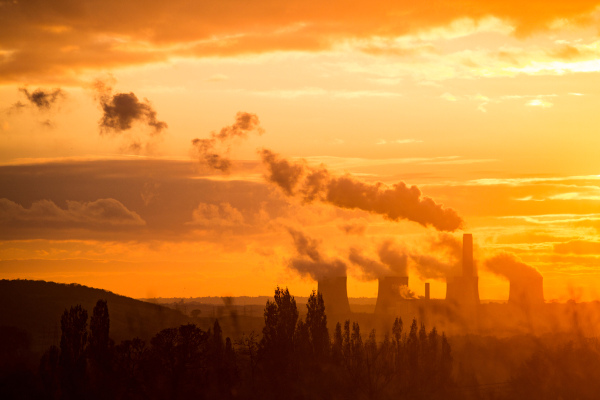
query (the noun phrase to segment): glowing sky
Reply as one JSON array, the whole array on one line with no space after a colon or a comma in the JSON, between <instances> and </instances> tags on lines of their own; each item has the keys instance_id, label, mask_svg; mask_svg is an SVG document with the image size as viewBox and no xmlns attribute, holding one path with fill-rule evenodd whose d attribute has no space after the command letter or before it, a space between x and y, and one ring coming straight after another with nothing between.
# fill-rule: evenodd
<instances>
[{"instance_id":1,"label":"glowing sky","mask_svg":"<svg viewBox=\"0 0 600 400\"><path fill-rule=\"evenodd\" d=\"M306 296L317 284L289 266L302 255L292 232L300 232L319 246L321 260L347 264L350 296L376 296L377 286L348 257L353 251L375 261L382 243L391 243L408 254L432 254L444 259L444 251L430 247L442 236L432 225L347 207L326 199L308 202L300 195L291 196L268 179L270 173L258 150L270 149L282 159L309 169L327 168L331 181L344 176L382 191L404 181L461 217L464 226L448 233L459 240L463 231L475 235L482 298L507 299L508 283L485 269L483 260L505 250L544 274L545 299L597 299L600 276L600 134L600 1L447 1L441 2L231 1L0 0L0 276L80 283L135 297L269 294L277 284L289 286L293 294ZM410 288L421 296L425 280L431 282L433 297L445 296L443 279L425 278L409 260ZM199 146L203 143L232 162L228 172L209 167ZM248 115L250 126L243 126L237 115Z\"/></svg>"}]
</instances>

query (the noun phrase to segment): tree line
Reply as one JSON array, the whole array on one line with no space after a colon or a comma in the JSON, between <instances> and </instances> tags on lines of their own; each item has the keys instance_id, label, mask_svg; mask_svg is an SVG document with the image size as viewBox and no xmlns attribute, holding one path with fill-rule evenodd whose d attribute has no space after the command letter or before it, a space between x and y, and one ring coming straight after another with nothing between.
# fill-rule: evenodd
<instances>
[{"instance_id":1,"label":"tree line","mask_svg":"<svg viewBox=\"0 0 600 400\"><path fill-rule=\"evenodd\" d=\"M595 399L600 391L600 341L582 338L562 345L558 337L532 339L533 353L511 371L513 377L506 381L480 384L460 362L454 367L452 351L446 336L434 327L428 330L414 318L406 328L399 317L394 320L390 331L378 336L375 331L362 332L358 323L347 320L329 330L325 305L321 296L314 292L309 296L305 318L301 318L294 298L287 289L276 288L273 300L267 301L264 311L264 325L260 334L252 332L234 340L224 336L218 320L207 330L188 324L162 330L147 342L136 338L116 344L111 340L109 310L106 300L98 300L89 319L87 310L78 305L65 310L61 318L60 346L51 346L41 357L37 374L20 367L17 361L27 343L16 328L0 327L2 342L0 349L0 398L15 399L243 399L485 399L571 398L576 399ZM479 354L493 365L494 343L483 339L483 346L476 347Z\"/></svg>"},{"instance_id":2,"label":"tree line","mask_svg":"<svg viewBox=\"0 0 600 400\"><path fill-rule=\"evenodd\" d=\"M324 301L320 294L313 292L308 299L306 318L300 318L295 299L288 290L277 287L273 300L267 301L264 311L264 326L260 336L253 332L233 341L228 337L224 337L218 320L206 332L192 323L162 330L147 343L138 337L115 344L110 338L110 321L107 301L97 301L88 324L88 312L79 305L66 309L61 318L61 333L60 346L51 346L40 359L38 397L50 399L234 399L274 399L284 397L295 399L321 398L338 399L424 399L447 398L453 387L451 348L444 334L439 335L435 327L429 331L415 320L406 330L401 319L396 317L391 331L378 341L374 330L365 335L361 333L359 324L348 320L343 324L337 323L330 335Z\"/></svg>"}]
</instances>

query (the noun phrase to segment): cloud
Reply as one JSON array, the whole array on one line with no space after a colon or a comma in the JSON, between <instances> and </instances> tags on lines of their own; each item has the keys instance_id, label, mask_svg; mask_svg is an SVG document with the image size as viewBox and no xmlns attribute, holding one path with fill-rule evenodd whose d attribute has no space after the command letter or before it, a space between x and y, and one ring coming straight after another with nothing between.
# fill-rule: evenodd
<instances>
[{"instance_id":1,"label":"cloud","mask_svg":"<svg viewBox=\"0 0 600 400\"><path fill-rule=\"evenodd\" d=\"M325 277L346 276L346 271L347 267L345 263L339 259L326 257L321 253L320 248L321 243L317 240L309 237L304 233L298 230L289 227L288 230L293 239L297 255L288 261L288 266L297 272L302 276L308 276L315 280Z\"/></svg>"},{"instance_id":2,"label":"cloud","mask_svg":"<svg viewBox=\"0 0 600 400\"><path fill-rule=\"evenodd\" d=\"M192 140L196 156L199 160L201 164L213 169L225 172L229 172L231 168L232 162L227 156L231 149L231 141L237 138L246 139L249 133L255 133L258 135L263 135L264 131L256 114L245 112L238 112L235 119L235 123L229 126L224 127L218 132L212 132L209 138L202 139L198 138Z\"/></svg>"},{"instance_id":3,"label":"cloud","mask_svg":"<svg viewBox=\"0 0 600 400\"><path fill-rule=\"evenodd\" d=\"M207 228L214 227L229 227L244 225L244 218L241 212L237 209L233 207L228 203L221 203L217 205L214 204L200 203L197 208L193 211L192 220L189 224Z\"/></svg>"},{"instance_id":4,"label":"cloud","mask_svg":"<svg viewBox=\"0 0 600 400\"><path fill-rule=\"evenodd\" d=\"M49 110L55 103L61 99L66 97L66 93L61 89L57 88L50 90L46 90L39 88L31 92L26 88L19 88L19 91L25 95L30 104L39 110ZM19 101L13 105L13 108L21 108L25 106L24 104Z\"/></svg>"},{"instance_id":5,"label":"cloud","mask_svg":"<svg viewBox=\"0 0 600 400\"><path fill-rule=\"evenodd\" d=\"M98 93L98 98L103 114L99 122L100 129L102 133L109 132L120 133L131 129L133 124L137 122L145 123L151 128L154 135L160 133L168 127L166 123L157 119L157 114L150 103L147 98L141 102L133 92L127 93L120 93L112 94L112 88L106 83L101 81L97 81L94 86Z\"/></svg>"},{"instance_id":6,"label":"cloud","mask_svg":"<svg viewBox=\"0 0 600 400\"><path fill-rule=\"evenodd\" d=\"M263 163L267 168L266 179L280 187L286 195L299 197L306 202L319 201L342 208L351 209L358 209L381 215L389 220L396 221L404 219L419 223L424 226L431 226L442 231L452 231L461 228L463 221L454 210L435 203L431 198L422 196L420 190L415 186L408 187L403 181L390 186L379 183L371 184L356 180L348 175L338 177L332 176L323 165L317 168L308 167L305 162L293 162L285 159L268 149L264 149L259 152Z\"/></svg>"},{"instance_id":7,"label":"cloud","mask_svg":"<svg viewBox=\"0 0 600 400\"><path fill-rule=\"evenodd\" d=\"M362 223L345 223L347 224L340 225L339 228L340 229L349 235L362 235L366 232L367 226L366 224Z\"/></svg>"},{"instance_id":8,"label":"cloud","mask_svg":"<svg viewBox=\"0 0 600 400\"><path fill-rule=\"evenodd\" d=\"M545 108L549 108L553 106L554 104L546 100L540 99L535 99L528 101L526 104L527 106Z\"/></svg>"},{"instance_id":9,"label":"cloud","mask_svg":"<svg viewBox=\"0 0 600 400\"><path fill-rule=\"evenodd\" d=\"M112 228L116 229L128 226L145 226L145 221L136 213L127 209L121 202L110 198L88 202L66 201L67 207L63 209L50 200L40 200L32 203L30 207L26 208L21 205L3 197L0 201L0 221L5 225L17 225L23 227L44 227L63 228L82 227L86 228L99 227Z\"/></svg>"},{"instance_id":10,"label":"cloud","mask_svg":"<svg viewBox=\"0 0 600 400\"><path fill-rule=\"evenodd\" d=\"M586 0L568 3L558 0L545 1L537 0L524 4L497 0L465 3L455 0L439 3L433 8L425 2L392 2L380 0L354 4L350 7L338 0L324 4L315 0L306 1L294 0L278 3L262 0L232 4L228 1L218 2L204 0L191 3L187 0L128 2L105 0L106 1L49 3L42 1L26 1L4 2L0 16L0 36L3 40L0 56L0 75L4 81L20 82L35 79L69 79L79 71L112 68L167 60L180 57L230 56L280 51L315 51L329 49L337 43L356 38L380 37L384 40L410 34L453 38L453 30L464 31L454 25L478 26L491 19L511 23L515 35L524 36L533 32L551 29L557 20L575 24L592 23L585 18L597 8L596 0ZM125 14L127 18L114 18Z\"/></svg>"},{"instance_id":11,"label":"cloud","mask_svg":"<svg viewBox=\"0 0 600 400\"><path fill-rule=\"evenodd\" d=\"M554 244L554 250L556 253L569 254L581 254L600 255L600 242L592 241L578 240L574 240L564 243L560 243Z\"/></svg>"}]
</instances>

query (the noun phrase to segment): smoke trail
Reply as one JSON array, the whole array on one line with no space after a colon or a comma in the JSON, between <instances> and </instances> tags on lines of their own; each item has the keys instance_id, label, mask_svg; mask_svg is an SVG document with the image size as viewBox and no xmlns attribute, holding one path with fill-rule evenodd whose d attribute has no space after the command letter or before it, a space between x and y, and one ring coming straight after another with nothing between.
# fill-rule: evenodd
<instances>
[{"instance_id":1,"label":"smoke trail","mask_svg":"<svg viewBox=\"0 0 600 400\"><path fill-rule=\"evenodd\" d=\"M352 247L350 250L349 259L352 263L360 267L362 274L361 279L368 281L377 279L384 276L389 275L389 269L387 266L380 262L371 258L364 256L358 248Z\"/></svg>"},{"instance_id":2,"label":"smoke trail","mask_svg":"<svg viewBox=\"0 0 600 400\"><path fill-rule=\"evenodd\" d=\"M393 241L387 240L380 245L378 249L378 255L382 263L388 266L389 270L396 276L408 276L408 269L407 267L408 257L405 251L395 245Z\"/></svg>"},{"instance_id":3,"label":"smoke trail","mask_svg":"<svg viewBox=\"0 0 600 400\"><path fill-rule=\"evenodd\" d=\"M454 210L435 203L431 198L421 196L420 190L415 186L408 187L405 183L401 182L389 187L382 183L370 184L358 181L347 175L339 177L332 176L325 167L315 168L308 167L303 163L295 163L285 159L268 149L262 149L259 153L268 170L267 180L279 186L287 195L301 197L304 201L309 202L316 200L342 208L363 210L381 215L390 220L395 221L402 219L413 221L425 226L432 226L438 230L445 231L453 231L462 227L462 220Z\"/></svg>"},{"instance_id":4,"label":"smoke trail","mask_svg":"<svg viewBox=\"0 0 600 400\"><path fill-rule=\"evenodd\" d=\"M428 239L427 246L427 254L417 253L413 253L409 256L414 263L418 274L422 279L428 279L443 280L454 274L459 268L462 255L462 246L460 241L450 234L443 233L440 233Z\"/></svg>"},{"instance_id":5,"label":"smoke trail","mask_svg":"<svg viewBox=\"0 0 600 400\"><path fill-rule=\"evenodd\" d=\"M218 132L212 132L209 138L203 139L197 138L192 140L192 144L201 163L213 169L219 170L223 172L228 172L232 165L231 161L217 150L218 143L226 148L220 152L228 154L231 148L230 141L236 138L247 138L248 134L254 132L259 135L264 134L264 129L260 126L260 122L256 114L244 112L238 112L236 115L236 120L234 124L224 127Z\"/></svg>"},{"instance_id":6,"label":"smoke trail","mask_svg":"<svg viewBox=\"0 0 600 400\"><path fill-rule=\"evenodd\" d=\"M292 236L298 256L289 260L288 264L290 268L294 269L302 276L311 276L315 281L325 277L340 276L346 276L346 264L342 261L338 259L327 259L322 256L319 250L320 242L307 236L302 232L288 227L288 231Z\"/></svg>"},{"instance_id":7,"label":"smoke trail","mask_svg":"<svg viewBox=\"0 0 600 400\"><path fill-rule=\"evenodd\" d=\"M26 97L29 102L39 110L48 110L60 99L66 97L65 93L62 89L58 88L51 90L46 91L39 88L30 93L27 88L19 88L19 91L23 93ZM21 108L26 105L19 101L13 105L13 108Z\"/></svg>"},{"instance_id":8,"label":"smoke trail","mask_svg":"<svg viewBox=\"0 0 600 400\"><path fill-rule=\"evenodd\" d=\"M351 247L349 255L349 261L360 267L362 274L361 279L368 281L387 276L408 276L407 263L408 257L404 250L397 247L390 239L381 243L378 247L378 251L379 261L363 255L358 247Z\"/></svg>"},{"instance_id":9,"label":"smoke trail","mask_svg":"<svg viewBox=\"0 0 600 400\"><path fill-rule=\"evenodd\" d=\"M99 125L102 133L111 132L119 133L131 129L133 122L142 122L152 128L154 134L160 133L168 127L165 122L157 120L157 113L146 98L142 103L133 92L112 94L112 88L105 82L98 80L94 85L97 92L97 97L103 112Z\"/></svg>"},{"instance_id":10,"label":"smoke trail","mask_svg":"<svg viewBox=\"0 0 600 400\"><path fill-rule=\"evenodd\" d=\"M537 269L522 262L516 255L509 253L501 253L490 258L485 261L486 268L492 272L507 279L511 282L528 281L538 279L542 277L541 273Z\"/></svg>"}]
</instances>

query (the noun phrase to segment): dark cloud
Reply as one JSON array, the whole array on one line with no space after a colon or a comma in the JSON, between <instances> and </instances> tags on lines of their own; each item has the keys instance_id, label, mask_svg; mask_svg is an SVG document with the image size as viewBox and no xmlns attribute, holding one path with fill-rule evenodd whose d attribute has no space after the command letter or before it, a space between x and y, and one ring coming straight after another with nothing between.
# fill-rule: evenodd
<instances>
[{"instance_id":1,"label":"dark cloud","mask_svg":"<svg viewBox=\"0 0 600 400\"><path fill-rule=\"evenodd\" d=\"M158 160L149 158L122 160L96 160L78 161L68 160L26 165L10 165L0 166L0 198L7 198L27 209L40 200L47 199L63 210L67 209L67 200L84 204L107 198L115 199L147 222L144 226L122 225L118 228L107 225L72 225L75 229L64 229L55 223L35 227L22 223L0 223L0 239L66 239L124 241L140 241L163 240L167 241L200 240L218 243L235 240L231 233L240 240L259 234L271 233L270 221L291 218L292 209L286 198L265 183L241 181L216 181L208 174L199 173L189 161ZM235 221L234 212L222 204L228 204L243 216L243 224L228 226L225 220ZM254 170L258 163L248 163L247 168ZM220 237L219 233L227 233L227 239ZM219 209L214 213L211 205ZM198 231L211 231L207 235ZM240 164L240 168L246 168L246 164Z\"/></svg>"},{"instance_id":2,"label":"dark cloud","mask_svg":"<svg viewBox=\"0 0 600 400\"><path fill-rule=\"evenodd\" d=\"M431 198L422 196L420 190L415 186L408 187L403 181L390 187L380 183L371 184L359 181L347 175L339 177L332 176L324 166L317 168L307 167L305 163L286 160L268 149L262 149L260 153L261 159L268 169L267 180L277 185L289 196L298 196L308 203L316 200L342 208L351 209L358 209L381 215L390 220L395 221L404 219L416 222L424 226L430 226L442 231L453 231L462 227L463 221L454 210L435 203Z\"/></svg>"},{"instance_id":3,"label":"dark cloud","mask_svg":"<svg viewBox=\"0 0 600 400\"><path fill-rule=\"evenodd\" d=\"M227 156L231 149L231 141L237 138L246 139L251 132L262 136L264 131L256 114L244 112L237 112L235 123L229 126L224 127L218 132L212 132L209 138L202 139L198 138L192 140L196 156L202 165L205 165L210 168L224 172L229 172L232 164L231 160Z\"/></svg>"},{"instance_id":4,"label":"dark cloud","mask_svg":"<svg viewBox=\"0 0 600 400\"><path fill-rule=\"evenodd\" d=\"M144 123L152 128L152 133L156 134L160 133L168 127L166 123L157 119L157 114L147 99L141 102L133 92L127 93L119 93L113 94L112 89L107 83L100 81L95 83L95 87L98 92L98 97L103 114L99 122L101 132L111 132L120 133L128 130L132 128L133 123L139 122Z\"/></svg>"},{"instance_id":5,"label":"dark cloud","mask_svg":"<svg viewBox=\"0 0 600 400\"><path fill-rule=\"evenodd\" d=\"M100 199L89 202L67 201L67 208L59 208L55 203L49 200L42 200L34 202L28 209L23 206L6 198L0 198L0 220L3 225L9 225L18 224L19 226L38 227L70 228L75 227L110 227L114 228L126 226L142 226L146 223L138 214L129 210L120 202L114 199Z\"/></svg>"},{"instance_id":6,"label":"dark cloud","mask_svg":"<svg viewBox=\"0 0 600 400\"><path fill-rule=\"evenodd\" d=\"M533 267L522 262L516 255L509 253L501 253L486 260L484 264L487 269L496 274L505 278L511 282L526 282L534 279L538 279L542 277L539 271Z\"/></svg>"},{"instance_id":7,"label":"dark cloud","mask_svg":"<svg viewBox=\"0 0 600 400\"><path fill-rule=\"evenodd\" d=\"M35 107L39 110L48 110L59 100L66 97L65 93L62 89L58 88L50 90L46 90L39 88L31 92L26 88L19 88L19 91L25 95L28 101L31 105ZM13 105L13 108L21 108L26 105L19 101Z\"/></svg>"},{"instance_id":8,"label":"dark cloud","mask_svg":"<svg viewBox=\"0 0 600 400\"><path fill-rule=\"evenodd\" d=\"M307 236L306 234L298 230L288 227L288 231L293 238L297 256L288 261L289 267L297 272L302 276L310 276L313 280L318 280L324 277L346 276L347 265L342 260L335 258L328 258L322 255L320 249L320 242Z\"/></svg>"},{"instance_id":9,"label":"dark cloud","mask_svg":"<svg viewBox=\"0 0 600 400\"><path fill-rule=\"evenodd\" d=\"M200 203L196 209L193 212L191 225L210 228L211 227L229 227L244 225L244 217L240 211L232 206L228 203L212 204Z\"/></svg>"}]
</instances>

